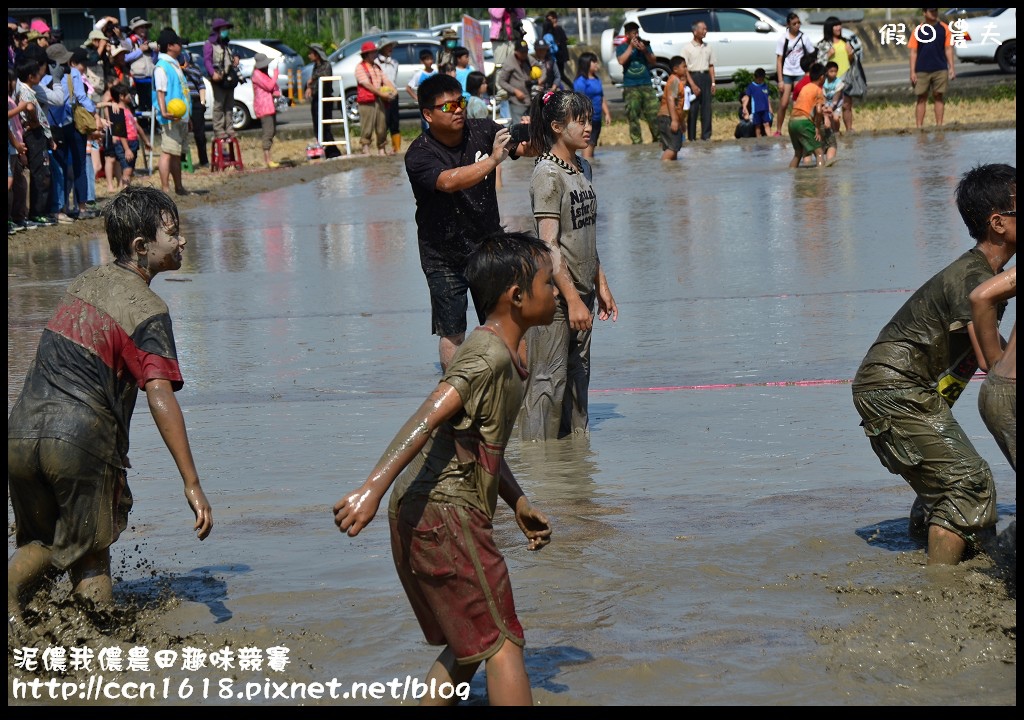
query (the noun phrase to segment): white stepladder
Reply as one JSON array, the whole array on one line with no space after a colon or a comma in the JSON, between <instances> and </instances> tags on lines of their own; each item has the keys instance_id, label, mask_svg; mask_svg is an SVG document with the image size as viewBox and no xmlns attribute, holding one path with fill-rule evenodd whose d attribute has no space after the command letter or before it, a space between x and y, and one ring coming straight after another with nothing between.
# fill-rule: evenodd
<instances>
[{"instance_id":1,"label":"white stepladder","mask_svg":"<svg viewBox=\"0 0 1024 720\"><path fill-rule=\"evenodd\" d=\"M317 142L320 147L324 147L323 132L325 124L342 124L344 128L344 140L335 139L326 144L333 145L345 145L346 155L352 155L345 97L345 88L343 80L340 76L326 76L319 78L318 99L318 106L317 110L319 121L318 125ZM341 118L325 120L323 112L325 103L335 103L340 104ZM325 97L324 92L325 83L339 81L340 93L338 97Z\"/></svg>"}]
</instances>

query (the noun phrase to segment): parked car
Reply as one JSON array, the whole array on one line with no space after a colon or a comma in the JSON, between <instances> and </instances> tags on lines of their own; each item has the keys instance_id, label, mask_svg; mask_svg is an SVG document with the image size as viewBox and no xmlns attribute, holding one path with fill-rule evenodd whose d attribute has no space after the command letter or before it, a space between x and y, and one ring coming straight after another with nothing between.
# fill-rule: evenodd
<instances>
[{"instance_id":1,"label":"parked car","mask_svg":"<svg viewBox=\"0 0 1024 720\"><path fill-rule=\"evenodd\" d=\"M429 28L419 30L395 30L386 32L369 34L347 43L343 45L328 55L328 60L332 66L344 58L354 55L358 56L363 43L369 41L379 45L382 39L387 38L393 39L406 38L434 38L434 34ZM303 89L310 79L312 72L312 63L307 63L303 66L301 74Z\"/></svg>"},{"instance_id":2,"label":"parked car","mask_svg":"<svg viewBox=\"0 0 1024 720\"><path fill-rule=\"evenodd\" d=\"M435 58L440 54L441 44L439 39L422 35L414 36L396 37L390 34L385 34L388 38L397 42L391 57L398 62L399 67L396 84L398 90L399 106L400 110L417 110L417 104L405 90L406 86L413 76L423 68L419 58L420 52L425 49L433 50ZM361 61L361 55L356 51L332 63L335 76L339 76L344 90L345 104L349 123L355 125L359 123L359 115L356 100L357 85L354 72ZM312 71L312 64L303 69L303 76L308 80ZM493 63L485 61L484 73L489 74L493 69Z\"/></svg>"},{"instance_id":3,"label":"parked car","mask_svg":"<svg viewBox=\"0 0 1024 720\"><path fill-rule=\"evenodd\" d=\"M625 40L623 28L626 22L636 22L640 27L640 37L651 42L651 48L657 59L653 82L659 94L670 73L669 60L692 40L691 24L702 19L708 26L706 41L714 47L716 58L715 79L727 83L738 69L764 68L769 77L775 77L777 42L786 32L786 8L652 8L627 11L619 30L607 29L602 33L601 44L602 59L613 83L622 83L622 67L616 58L615 51ZM806 24L801 31L815 44L823 38L823 26ZM843 36L858 53L862 53L861 43L854 33L844 27Z\"/></svg>"},{"instance_id":4,"label":"parked car","mask_svg":"<svg viewBox=\"0 0 1024 720\"><path fill-rule=\"evenodd\" d=\"M283 93L288 93L289 71L294 75L303 68L304 58L282 41L274 39L233 39L228 42L231 53L239 57L239 68L241 76L246 78L250 77L255 66L255 55L262 52L272 60L267 72L272 75L278 70L278 83ZM204 41L190 43L185 47L192 55L198 65L202 66Z\"/></svg>"},{"instance_id":5,"label":"parked car","mask_svg":"<svg viewBox=\"0 0 1024 720\"><path fill-rule=\"evenodd\" d=\"M967 26L964 36L964 44L955 46L956 58L962 62L979 63L997 63L1003 72L1015 74L1016 70L1016 8L1001 8L995 10L989 15L960 19L961 27Z\"/></svg>"},{"instance_id":6,"label":"parked car","mask_svg":"<svg viewBox=\"0 0 1024 720\"><path fill-rule=\"evenodd\" d=\"M231 126L237 131L244 130L258 123L255 113L254 102L254 93L252 83L246 80L235 87L233 95L233 106L231 112ZM207 101L204 118L205 122L212 123L212 86L210 80L204 76L203 80L205 85ZM279 112L289 106L289 100L283 92L281 96L275 101Z\"/></svg>"}]
</instances>

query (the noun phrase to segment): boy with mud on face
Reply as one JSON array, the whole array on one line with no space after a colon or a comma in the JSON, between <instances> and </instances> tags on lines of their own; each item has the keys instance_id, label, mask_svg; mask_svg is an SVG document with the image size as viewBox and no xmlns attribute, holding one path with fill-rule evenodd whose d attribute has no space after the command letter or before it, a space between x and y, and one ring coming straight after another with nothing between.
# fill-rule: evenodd
<instances>
[{"instance_id":1,"label":"boy with mud on face","mask_svg":"<svg viewBox=\"0 0 1024 720\"><path fill-rule=\"evenodd\" d=\"M468 259L465 274L485 321L457 349L439 384L398 432L364 483L333 506L334 521L339 530L354 538L373 519L386 492L397 481L388 510L393 558L398 574L428 643L445 646L428 673L425 686L439 690L422 695L421 704L448 704L469 698L469 683L482 660L486 662L488 697L491 705L532 705L532 695L523 657L524 633L516 614L506 563L494 540L492 522L499 496L511 507L532 551L549 544L551 531L547 517L529 503L503 456L523 397L525 373L518 356L519 343L528 328L553 322L556 306L551 257L546 243L527 234L499 232L484 239Z\"/></svg>"},{"instance_id":2,"label":"boy with mud on face","mask_svg":"<svg viewBox=\"0 0 1024 720\"><path fill-rule=\"evenodd\" d=\"M201 541L211 534L212 509L202 489L190 447L182 412L174 393L183 386L167 304L149 287L157 273L180 269L186 240L180 235L178 210L173 200L161 190L144 186L127 186L102 211L113 262L86 270L73 281L43 332L20 395L8 420L8 460L9 494L15 517L17 548L8 563L9 635L28 638L20 601L52 570L69 572L74 593L98 604L113 600L109 547L126 527L133 500L127 481L129 428L139 389L144 390L156 425L182 476L186 500L196 519L192 529Z\"/></svg>"},{"instance_id":3,"label":"boy with mud on face","mask_svg":"<svg viewBox=\"0 0 1024 720\"><path fill-rule=\"evenodd\" d=\"M1003 163L976 167L963 175L956 190L957 206L975 245L918 289L881 331L859 367L852 386L854 404L862 419L862 426L878 458L891 473L901 475L917 494L910 518L911 532L927 533L928 564L958 564L967 549L979 549L979 534L991 534L997 521L996 492L992 473L952 414L952 406L979 366L988 370L972 318L971 292L1001 271L1016 253L1016 169Z\"/></svg>"}]
</instances>

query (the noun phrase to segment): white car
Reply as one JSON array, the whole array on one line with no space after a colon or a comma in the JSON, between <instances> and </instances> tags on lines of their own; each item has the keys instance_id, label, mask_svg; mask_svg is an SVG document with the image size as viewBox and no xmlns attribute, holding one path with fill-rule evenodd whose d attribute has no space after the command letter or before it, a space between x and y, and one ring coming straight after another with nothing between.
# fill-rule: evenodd
<instances>
[{"instance_id":1,"label":"white car","mask_svg":"<svg viewBox=\"0 0 1024 720\"><path fill-rule=\"evenodd\" d=\"M635 22L640 26L640 37L650 42L657 61L653 82L659 94L670 73L669 62L671 57L679 54L684 45L692 40L692 24L700 19L707 24L708 30L705 40L714 47L716 58L715 72L716 80L729 81L736 70L745 69L752 72L759 67L764 68L769 77L775 77L777 41L786 33L786 15L790 9L760 8L652 8L626 12L622 23ZM623 78L623 68L616 58L615 50L626 40L621 25L618 31L610 28L602 32L601 45L602 60L613 83L620 84ZM823 38L823 25L804 24L802 31L813 44ZM858 53L862 53L861 45L855 34L844 28L843 35Z\"/></svg>"},{"instance_id":2,"label":"white car","mask_svg":"<svg viewBox=\"0 0 1024 720\"><path fill-rule=\"evenodd\" d=\"M282 41L274 39L231 39L228 44L232 54L238 56L240 75L245 78L250 77L255 67L255 54L264 53L272 61L266 72L271 75L278 70L278 83L282 93L288 94L289 72L296 81L305 61L299 54ZM202 68L204 41L190 43L184 47L192 56L196 64Z\"/></svg>"},{"instance_id":3,"label":"white car","mask_svg":"<svg viewBox=\"0 0 1024 720\"><path fill-rule=\"evenodd\" d=\"M440 55L441 45L439 38L423 36L408 36L402 37L388 36L397 43L392 52L392 58L398 62L399 67L396 84L400 110L416 110L418 105L405 89L415 73L421 71L423 66L419 59L420 52L425 49L431 50L436 58ZM355 77L356 68L361 61L361 54L353 53L333 63L334 75L341 77L344 88L345 103L349 125L359 125L359 113L356 101L357 85ZM484 74L490 74L494 68L493 62L485 61Z\"/></svg>"},{"instance_id":4,"label":"white car","mask_svg":"<svg viewBox=\"0 0 1024 720\"><path fill-rule=\"evenodd\" d=\"M231 124L234 130L239 131L244 130L256 124L257 120L254 105L254 93L252 83L248 80L243 80L234 88L233 97L233 105L231 109ZM207 101L204 118L206 122L212 123L213 110L212 105L212 86L210 80L204 75L203 79L205 87ZM290 104L283 91L282 96L276 100L278 112Z\"/></svg>"},{"instance_id":5,"label":"white car","mask_svg":"<svg viewBox=\"0 0 1024 720\"><path fill-rule=\"evenodd\" d=\"M959 28L950 25L951 30L964 29L964 43L954 47L956 58L961 62L980 63L997 63L1003 72L1015 74L1016 70L1016 8L1001 8L993 11L990 15L958 19L951 21L959 24Z\"/></svg>"}]
</instances>

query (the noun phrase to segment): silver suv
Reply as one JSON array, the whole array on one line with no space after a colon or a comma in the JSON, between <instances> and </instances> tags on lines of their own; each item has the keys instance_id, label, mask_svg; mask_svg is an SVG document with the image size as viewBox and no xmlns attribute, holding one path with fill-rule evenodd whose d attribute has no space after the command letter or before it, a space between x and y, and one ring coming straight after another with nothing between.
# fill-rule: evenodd
<instances>
[{"instance_id":1,"label":"silver suv","mask_svg":"<svg viewBox=\"0 0 1024 720\"><path fill-rule=\"evenodd\" d=\"M714 47L716 57L715 78L726 83L739 68L753 71L759 67L764 68L769 77L774 78L776 65L776 48L778 41L786 32L786 16L790 10L786 8L652 8L628 11L622 23L635 22L640 26L640 37L650 42L652 51L657 59L653 82L659 94L670 73L669 59L679 54L684 45L692 40L692 23L703 20L709 29L705 40ZM601 37L602 59L613 83L622 83L622 65L617 61L615 51L624 40L624 30L620 27L618 31L606 28ZM823 26L805 24L802 31L815 44L823 38ZM855 34L844 28L842 33L858 53L862 52L861 45Z\"/></svg>"}]
</instances>

